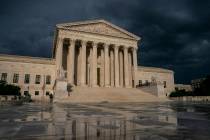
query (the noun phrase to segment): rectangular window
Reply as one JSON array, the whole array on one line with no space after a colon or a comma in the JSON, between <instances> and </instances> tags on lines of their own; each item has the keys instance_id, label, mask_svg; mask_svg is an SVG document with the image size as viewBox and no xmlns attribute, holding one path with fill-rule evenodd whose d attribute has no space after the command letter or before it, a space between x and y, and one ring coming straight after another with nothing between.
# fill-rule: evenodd
<instances>
[{"instance_id":1,"label":"rectangular window","mask_svg":"<svg viewBox=\"0 0 210 140\"><path fill-rule=\"evenodd\" d=\"M165 80L163 83L164 84L164 88L168 87L167 86L167 84Z\"/></svg>"},{"instance_id":2,"label":"rectangular window","mask_svg":"<svg viewBox=\"0 0 210 140\"><path fill-rule=\"evenodd\" d=\"M7 73L2 73L1 78L2 81L7 81Z\"/></svg>"},{"instance_id":3,"label":"rectangular window","mask_svg":"<svg viewBox=\"0 0 210 140\"><path fill-rule=\"evenodd\" d=\"M143 85L142 84L142 80L139 80L139 86Z\"/></svg>"},{"instance_id":4,"label":"rectangular window","mask_svg":"<svg viewBox=\"0 0 210 140\"><path fill-rule=\"evenodd\" d=\"M24 91L24 95L26 96L29 95L29 91Z\"/></svg>"},{"instance_id":5,"label":"rectangular window","mask_svg":"<svg viewBox=\"0 0 210 140\"><path fill-rule=\"evenodd\" d=\"M13 77L13 83L18 83L19 79L19 74L17 74L15 73Z\"/></svg>"},{"instance_id":6,"label":"rectangular window","mask_svg":"<svg viewBox=\"0 0 210 140\"><path fill-rule=\"evenodd\" d=\"M51 77L52 76L48 75L46 77L46 84L51 84Z\"/></svg>"},{"instance_id":7,"label":"rectangular window","mask_svg":"<svg viewBox=\"0 0 210 140\"><path fill-rule=\"evenodd\" d=\"M30 82L30 74L25 74L25 78L24 82L25 84L29 84Z\"/></svg>"},{"instance_id":8,"label":"rectangular window","mask_svg":"<svg viewBox=\"0 0 210 140\"><path fill-rule=\"evenodd\" d=\"M35 82L35 84L40 84L41 79L41 75L36 75Z\"/></svg>"},{"instance_id":9,"label":"rectangular window","mask_svg":"<svg viewBox=\"0 0 210 140\"><path fill-rule=\"evenodd\" d=\"M39 91L35 91L35 96L38 96L39 95Z\"/></svg>"},{"instance_id":10,"label":"rectangular window","mask_svg":"<svg viewBox=\"0 0 210 140\"><path fill-rule=\"evenodd\" d=\"M47 91L46 94L46 96L49 96L49 91Z\"/></svg>"},{"instance_id":11,"label":"rectangular window","mask_svg":"<svg viewBox=\"0 0 210 140\"><path fill-rule=\"evenodd\" d=\"M149 81L147 79L145 82L146 87L147 86L149 86Z\"/></svg>"}]
</instances>

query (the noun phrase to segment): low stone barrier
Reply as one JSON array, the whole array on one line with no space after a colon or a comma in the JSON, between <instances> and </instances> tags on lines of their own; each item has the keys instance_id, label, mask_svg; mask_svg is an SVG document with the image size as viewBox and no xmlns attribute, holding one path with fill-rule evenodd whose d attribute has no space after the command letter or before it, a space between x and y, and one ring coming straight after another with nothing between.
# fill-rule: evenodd
<instances>
[{"instance_id":1,"label":"low stone barrier","mask_svg":"<svg viewBox=\"0 0 210 140\"><path fill-rule=\"evenodd\" d=\"M22 105L23 103L23 101L19 100L12 100L8 101L0 101L0 106L9 105Z\"/></svg>"},{"instance_id":2,"label":"low stone barrier","mask_svg":"<svg viewBox=\"0 0 210 140\"><path fill-rule=\"evenodd\" d=\"M146 86L142 86L137 88L140 89L145 92L149 93L158 97L160 97L165 98L166 96L164 92L164 85L160 83L156 84L158 83L151 83Z\"/></svg>"},{"instance_id":3,"label":"low stone barrier","mask_svg":"<svg viewBox=\"0 0 210 140\"><path fill-rule=\"evenodd\" d=\"M170 97L170 99L178 101L191 101L195 102L198 101L196 102L201 101L210 102L210 96L185 96L183 97Z\"/></svg>"}]
</instances>

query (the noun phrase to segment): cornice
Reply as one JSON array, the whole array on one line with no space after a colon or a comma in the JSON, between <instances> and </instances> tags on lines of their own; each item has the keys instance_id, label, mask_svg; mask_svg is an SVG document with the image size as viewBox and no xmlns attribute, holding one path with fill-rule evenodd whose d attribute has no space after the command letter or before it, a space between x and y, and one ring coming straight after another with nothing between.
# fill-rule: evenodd
<instances>
[{"instance_id":1,"label":"cornice","mask_svg":"<svg viewBox=\"0 0 210 140\"><path fill-rule=\"evenodd\" d=\"M76 22L66 23L58 24L55 26L59 29L65 29L70 30L68 29L72 26L76 26L90 24L103 23L108 25L117 30L118 30L123 33L128 35L129 36L133 38L133 40L137 40L137 41L141 40L141 38L129 32L124 29L109 22L102 19L98 20L92 20L82 21ZM100 34L96 33L99 35L101 35L101 34ZM115 37L117 36L113 36L111 37ZM104 35L103 33L102 36L103 35ZM128 39L127 37L126 39Z\"/></svg>"},{"instance_id":2,"label":"cornice","mask_svg":"<svg viewBox=\"0 0 210 140\"><path fill-rule=\"evenodd\" d=\"M58 29L62 30L71 31L80 33L84 33L88 34L101 36L108 37L112 37L121 39L126 40L124 39L132 41L136 41L138 40L134 39L118 36L114 36L106 34L102 34L91 32L84 31L80 31L72 29L64 28L63 27Z\"/></svg>"},{"instance_id":3,"label":"cornice","mask_svg":"<svg viewBox=\"0 0 210 140\"><path fill-rule=\"evenodd\" d=\"M77 31L73 30L69 30L61 29L58 36L62 37L63 38L67 37L68 36L72 37L69 39L83 40L95 42L95 41L98 42L104 43L109 42L111 44L119 45L129 47L135 47L133 48L137 47L138 42L135 40L128 39L109 36L107 35L101 35L93 33Z\"/></svg>"},{"instance_id":4,"label":"cornice","mask_svg":"<svg viewBox=\"0 0 210 140\"><path fill-rule=\"evenodd\" d=\"M174 73L174 71L162 68L152 67L138 66L138 71L150 72L154 72L165 73Z\"/></svg>"},{"instance_id":5,"label":"cornice","mask_svg":"<svg viewBox=\"0 0 210 140\"><path fill-rule=\"evenodd\" d=\"M55 59L49 58L35 57L27 56L11 55L4 54L0 54L0 61L15 62L29 63L38 64L42 64L55 65Z\"/></svg>"}]
</instances>

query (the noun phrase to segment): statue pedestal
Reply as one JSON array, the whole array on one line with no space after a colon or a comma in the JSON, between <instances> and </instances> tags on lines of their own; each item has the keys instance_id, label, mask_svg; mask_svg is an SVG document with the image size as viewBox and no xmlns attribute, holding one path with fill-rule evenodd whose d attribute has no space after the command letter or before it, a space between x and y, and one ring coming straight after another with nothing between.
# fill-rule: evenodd
<instances>
[{"instance_id":1,"label":"statue pedestal","mask_svg":"<svg viewBox=\"0 0 210 140\"><path fill-rule=\"evenodd\" d=\"M53 101L56 101L65 97L68 95L67 88L67 81L65 80L58 79L56 80L55 91L55 100Z\"/></svg>"},{"instance_id":2,"label":"statue pedestal","mask_svg":"<svg viewBox=\"0 0 210 140\"><path fill-rule=\"evenodd\" d=\"M63 80L57 80L56 83L56 89L55 87L56 91L61 91L66 92L67 90L67 81Z\"/></svg>"}]
</instances>

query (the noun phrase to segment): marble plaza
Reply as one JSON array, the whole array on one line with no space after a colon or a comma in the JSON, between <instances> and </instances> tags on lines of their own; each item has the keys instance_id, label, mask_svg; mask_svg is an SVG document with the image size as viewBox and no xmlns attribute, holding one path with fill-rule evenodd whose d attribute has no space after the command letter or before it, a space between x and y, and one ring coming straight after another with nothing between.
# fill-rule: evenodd
<instances>
[{"instance_id":1,"label":"marble plaza","mask_svg":"<svg viewBox=\"0 0 210 140\"><path fill-rule=\"evenodd\" d=\"M163 103L111 103L73 104L69 103L65 104L56 103L52 104L41 104L35 103L25 104L21 106L3 106L0 110L0 139L7 140L13 139L22 140L45 140L60 139L67 140L65 139L78 140L172 140L210 140L210 120L209 116L210 112L210 108L209 104L202 104L186 102L186 103L169 102Z\"/></svg>"}]
</instances>

